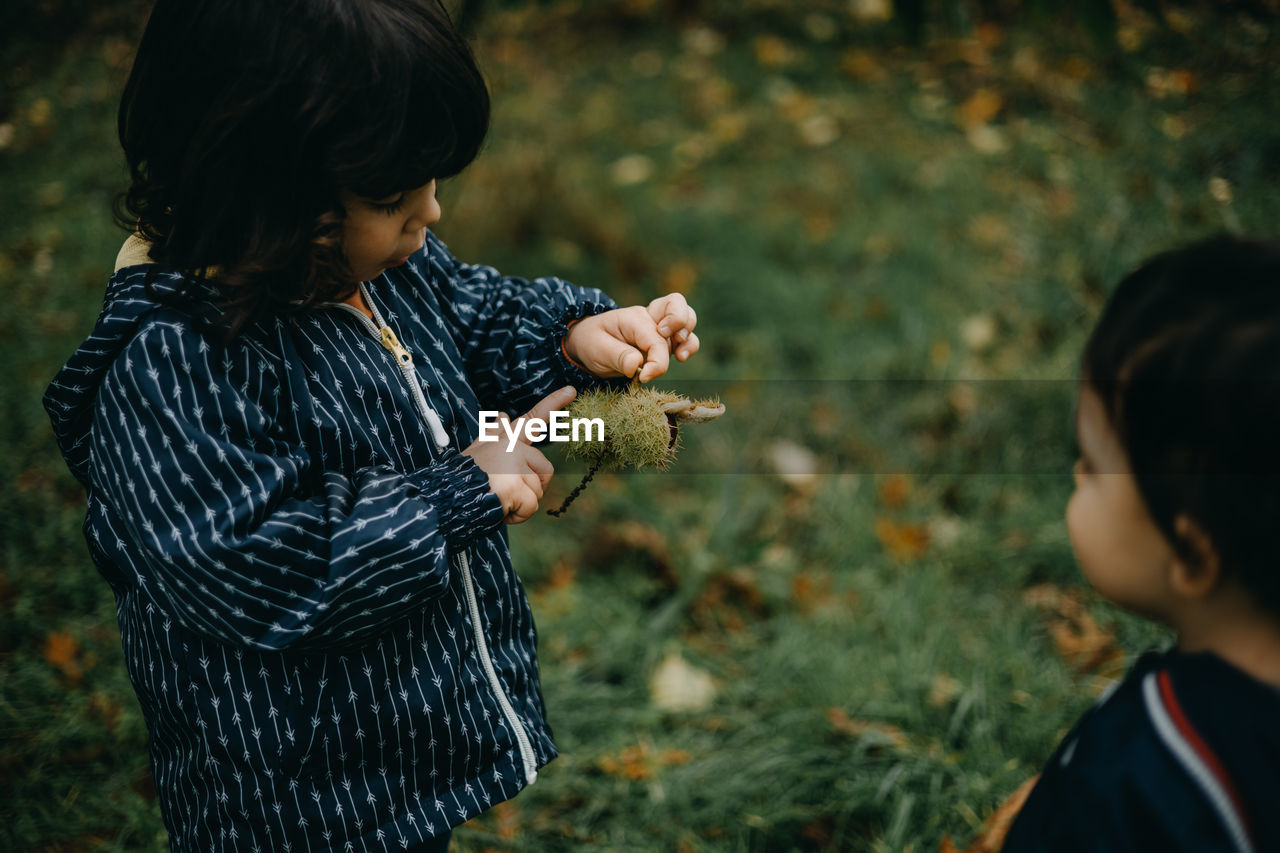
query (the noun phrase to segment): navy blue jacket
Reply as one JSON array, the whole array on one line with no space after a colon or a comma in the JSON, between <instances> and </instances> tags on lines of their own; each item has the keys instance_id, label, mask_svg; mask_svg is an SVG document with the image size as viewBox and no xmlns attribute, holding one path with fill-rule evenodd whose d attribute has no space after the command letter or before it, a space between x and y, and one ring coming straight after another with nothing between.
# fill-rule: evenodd
<instances>
[{"instance_id":1,"label":"navy blue jacket","mask_svg":"<svg viewBox=\"0 0 1280 853\"><path fill-rule=\"evenodd\" d=\"M565 359L558 346L569 321L615 307L604 294L548 277L529 282L458 262L430 232L422 252L365 286L377 323L346 305L255 323L227 345L206 325L219 295L212 285L199 284L183 309L156 297L179 289L180 274L153 266L124 267L111 278L97 326L48 388L45 402L67 464L89 491L85 532L93 560L115 593L127 667L147 721L159 799L174 850L385 850L416 844L517 793L555 753L539 687L534 625L523 587L512 569L500 501L488 489L488 478L462 450L477 437L480 409L520 414L557 387L595 382ZM389 326L414 362L404 365L381 341L381 324Z\"/></svg>"},{"instance_id":2,"label":"navy blue jacket","mask_svg":"<svg viewBox=\"0 0 1280 853\"><path fill-rule=\"evenodd\" d=\"M1210 653L1188 654L1173 651L1143 655L1116 689L1082 717L1051 758L1006 837L1004 853L1159 851L1194 853L1213 851L1280 851L1280 691L1255 680Z\"/></svg>"}]
</instances>

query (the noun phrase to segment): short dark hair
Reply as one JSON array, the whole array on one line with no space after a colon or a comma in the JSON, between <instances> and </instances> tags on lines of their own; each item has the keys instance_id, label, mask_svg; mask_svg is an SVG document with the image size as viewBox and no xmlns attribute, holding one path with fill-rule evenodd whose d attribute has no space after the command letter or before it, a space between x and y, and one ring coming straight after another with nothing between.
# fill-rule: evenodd
<instances>
[{"instance_id":1,"label":"short dark hair","mask_svg":"<svg viewBox=\"0 0 1280 853\"><path fill-rule=\"evenodd\" d=\"M116 220L150 241L152 259L201 275L212 266L230 295L224 317L232 331L268 310L291 310L351 294L354 285L342 251L340 189L376 199L457 174L476 157L488 128L490 96L470 50L437 0L156 0L119 106L118 131L131 174L131 185L116 202Z\"/></svg>"},{"instance_id":2,"label":"short dark hair","mask_svg":"<svg viewBox=\"0 0 1280 853\"><path fill-rule=\"evenodd\" d=\"M1159 255L1126 277L1112 294L1085 348L1083 378L1097 393L1127 455L1142 496L1154 520L1175 548L1185 548L1175 530L1175 518L1185 513L1207 532L1227 573L1236 579L1270 612L1280 614L1280 538L1274 531L1280 512L1280 244L1222 236Z\"/></svg>"}]
</instances>

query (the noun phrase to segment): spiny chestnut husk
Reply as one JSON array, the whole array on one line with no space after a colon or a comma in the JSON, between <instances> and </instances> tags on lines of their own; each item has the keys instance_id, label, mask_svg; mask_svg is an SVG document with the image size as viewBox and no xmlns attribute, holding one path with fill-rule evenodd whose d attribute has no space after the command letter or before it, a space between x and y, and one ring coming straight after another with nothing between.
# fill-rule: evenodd
<instances>
[{"instance_id":1,"label":"spiny chestnut husk","mask_svg":"<svg viewBox=\"0 0 1280 853\"><path fill-rule=\"evenodd\" d=\"M717 400L695 400L670 392L634 386L624 391L601 389L581 393L567 409L571 419L600 419L604 425L604 441L577 440L565 444L567 456L591 463L591 468L582 482L570 494L558 510L548 510L549 514L557 516L563 513L599 469L653 468L664 469L672 462L679 447L679 426L684 423L700 423L713 420L724 413L726 407Z\"/></svg>"}]
</instances>

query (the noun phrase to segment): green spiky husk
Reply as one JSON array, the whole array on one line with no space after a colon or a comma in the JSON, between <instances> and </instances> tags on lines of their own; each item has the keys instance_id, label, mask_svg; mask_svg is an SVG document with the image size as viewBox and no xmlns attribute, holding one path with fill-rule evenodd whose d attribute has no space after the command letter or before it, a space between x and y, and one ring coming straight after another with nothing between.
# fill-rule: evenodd
<instances>
[{"instance_id":1,"label":"green spiky husk","mask_svg":"<svg viewBox=\"0 0 1280 853\"><path fill-rule=\"evenodd\" d=\"M600 418L604 424L604 442L579 440L565 444L568 457L595 463L599 461L605 468L663 468L669 464L677 448L672 442L672 428L662 405L661 393L642 388L623 391L603 389L584 392L577 397L567 410L571 418Z\"/></svg>"}]
</instances>

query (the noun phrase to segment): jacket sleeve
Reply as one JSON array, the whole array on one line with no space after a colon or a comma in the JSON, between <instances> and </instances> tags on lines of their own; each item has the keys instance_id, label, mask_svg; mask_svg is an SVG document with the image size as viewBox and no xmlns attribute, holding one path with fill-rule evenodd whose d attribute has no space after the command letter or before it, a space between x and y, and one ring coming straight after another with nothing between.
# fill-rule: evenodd
<instances>
[{"instance_id":1,"label":"jacket sleeve","mask_svg":"<svg viewBox=\"0 0 1280 853\"><path fill-rule=\"evenodd\" d=\"M93 423L94 489L115 513L132 542L137 581L151 600L191 629L231 644L267 649L342 646L385 630L391 622L443 592L449 581L450 551L470 537L495 529L503 518L499 499L488 491L488 479L470 458L454 452L429 467L403 474L383 465L363 468L350 477L324 470L278 425L268 365L249 349L232 346L220 353L179 323L152 322L125 348L99 387Z\"/></svg>"},{"instance_id":2,"label":"jacket sleeve","mask_svg":"<svg viewBox=\"0 0 1280 853\"><path fill-rule=\"evenodd\" d=\"M560 345L572 321L617 308L616 303L600 290L576 286L552 276L529 280L501 275L491 267L460 263L440 240L428 231L426 248L432 289L439 294L441 313L464 358L466 372L482 406L521 415L550 392L569 384L581 389L609 383L577 367L565 357Z\"/></svg>"}]
</instances>

